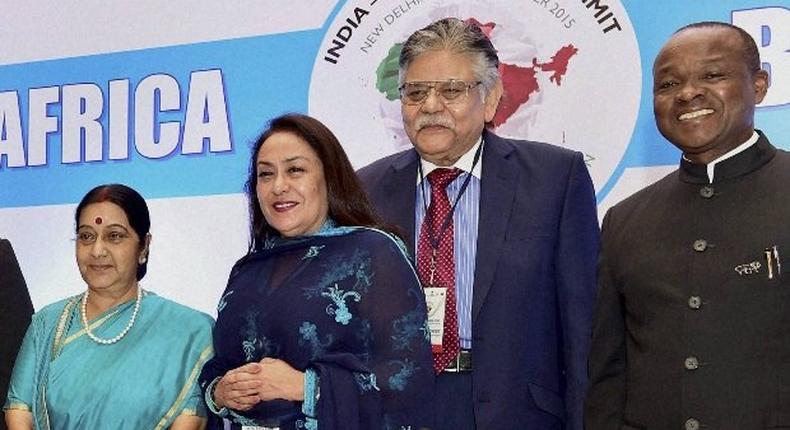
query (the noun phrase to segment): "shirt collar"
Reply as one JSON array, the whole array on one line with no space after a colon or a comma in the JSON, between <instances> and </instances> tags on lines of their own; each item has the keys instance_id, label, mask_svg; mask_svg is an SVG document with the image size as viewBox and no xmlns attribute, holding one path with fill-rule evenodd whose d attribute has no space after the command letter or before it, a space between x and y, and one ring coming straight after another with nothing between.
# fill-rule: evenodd
<instances>
[{"instance_id":1,"label":"shirt collar","mask_svg":"<svg viewBox=\"0 0 790 430\"><path fill-rule=\"evenodd\" d=\"M710 182L713 183L716 164L727 159L732 157L742 152L750 147L756 143L759 137L758 133L754 131L751 137L747 141L742 144L719 157L711 162L707 166L707 171Z\"/></svg>"},{"instance_id":2,"label":"shirt collar","mask_svg":"<svg viewBox=\"0 0 790 430\"><path fill-rule=\"evenodd\" d=\"M471 172L471 174L478 179L481 179L482 167L482 152L477 164L473 167L475 154L479 146L483 144L482 134L475 145L474 145L465 153L451 166L439 166L421 157L420 160L424 177L437 168L457 168L465 172ZM418 184L420 181L420 176L418 172L417 179Z\"/></svg>"},{"instance_id":3,"label":"shirt collar","mask_svg":"<svg viewBox=\"0 0 790 430\"><path fill-rule=\"evenodd\" d=\"M757 130L759 140L736 155L725 154L730 156L725 161L722 156L716 160L715 173L715 182L719 182L731 180L747 174L759 168L769 162L777 154L777 149L772 145L761 131ZM706 164L696 164L683 157L679 167L679 177L683 182L695 184L711 184Z\"/></svg>"},{"instance_id":4,"label":"shirt collar","mask_svg":"<svg viewBox=\"0 0 790 430\"><path fill-rule=\"evenodd\" d=\"M734 156L744 151L756 143L759 139L759 135L755 130L751 137L745 142L736 147L707 164L706 167L709 183L713 183L714 181L715 168L717 164ZM690 161L684 154L683 157L686 161Z\"/></svg>"}]
</instances>

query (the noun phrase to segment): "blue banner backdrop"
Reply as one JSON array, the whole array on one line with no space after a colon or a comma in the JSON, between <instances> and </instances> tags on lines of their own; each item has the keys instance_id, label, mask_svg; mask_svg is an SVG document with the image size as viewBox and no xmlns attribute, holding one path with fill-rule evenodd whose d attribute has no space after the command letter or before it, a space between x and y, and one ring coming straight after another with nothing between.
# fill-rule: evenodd
<instances>
[{"instance_id":1,"label":"blue banner backdrop","mask_svg":"<svg viewBox=\"0 0 790 430\"><path fill-rule=\"evenodd\" d=\"M193 42L93 51L87 55L53 58L50 54L17 64L0 64L0 235L14 241L36 307L83 288L73 261L73 208L86 191L99 183L120 182L136 187L152 204L155 237L148 279L159 292L211 313L230 266L246 249L246 209L242 193L251 143L272 117L288 111L311 113L327 123L338 135L356 167L409 146L400 128L399 104L393 92L399 43L415 29L447 14L476 21L490 34L502 57L511 102L497 124L497 133L558 143L585 153L596 186L600 212L675 168L680 154L657 132L652 115L652 62L661 46L676 28L695 21L712 20L739 24L755 38L772 79L769 96L758 110L756 123L777 146L790 149L790 0L720 2L716 0L647 2L636 0L533 0L513 1L364 0L321 3L311 18L289 30L234 37L195 37ZM91 36L76 30L55 42L74 47ZM169 31L161 28L140 28L141 32ZM234 26L218 19L216 26Z\"/></svg>"}]
</instances>

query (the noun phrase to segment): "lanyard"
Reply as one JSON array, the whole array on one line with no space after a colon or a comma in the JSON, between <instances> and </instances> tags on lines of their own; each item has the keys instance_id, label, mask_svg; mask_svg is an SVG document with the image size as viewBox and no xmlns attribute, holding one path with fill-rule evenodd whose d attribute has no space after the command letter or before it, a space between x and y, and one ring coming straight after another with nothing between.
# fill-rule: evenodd
<instances>
[{"instance_id":1,"label":"lanyard","mask_svg":"<svg viewBox=\"0 0 790 430\"><path fill-rule=\"evenodd\" d=\"M424 186L425 180L424 173L422 167L422 162L419 163L420 187L421 187L425 218L423 222L428 221L427 231L432 253L431 262L431 283L432 285L437 250L442 237L446 232L452 219L455 209L466 190L472 176L472 172L480 159L484 142L481 141L474 155L472 166L470 172L466 172L466 176L462 185L453 203L449 212L445 217L441 224L437 235L434 236L432 217L428 210L428 206L426 198L426 191Z\"/></svg>"}]
</instances>

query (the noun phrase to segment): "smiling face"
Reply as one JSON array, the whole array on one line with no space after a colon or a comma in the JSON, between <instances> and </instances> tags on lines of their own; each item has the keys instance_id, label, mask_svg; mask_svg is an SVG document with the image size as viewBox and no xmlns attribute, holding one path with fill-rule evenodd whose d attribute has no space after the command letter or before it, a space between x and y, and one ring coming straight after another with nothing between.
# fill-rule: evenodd
<instances>
[{"instance_id":1,"label":"smiling face","mask_svg":"<svg viewBox=\"0 0 790 430\"><path fill-rule=\"evenodd\" d=\"M412 143L423 158L437 165L448 166L453 164L475 144L481 135L485 123L493 119L501 92L501 84L497 83L483 101L480 96L480 85L468 90L468 95L458 102L445 105L435 91L430 91L428 96L421 104L413 105L402 104L402 114L405 130ZM409 65L403 76L403 82L460 80L470 83L480 80L474 73L474 66L470 56L446 50L425 51L415 58Z\"/></svg>"},{"instance_id":2,"label":"smiling face","mask_svg":"<svg viewBox=\"0 0 790 430\"><path fill-rule=\"evenodd\" d=\"M704 27L687 29L675 34L661 50L654 64L654 112L657 125L662 135L684 152L685 156L695 163L707 164L749 139L754 131L753 121L755 105L762 101L767 89L767 72L750 70L745 59L743 42L738 33L732 29L716 27Z\"/></svg>"},{"instance_id":3,"label":"smiling face","mask_svg":"<svg viewBox=\"0 0 790 430\"><path fill-rule=\"evenodd\" d=\"M76 257L81 276L92 291L118 296L131 293L137 282L137 267L146 254L150 236L146 237L143 246L138 235L130 225L126 213L116 204L109 202L87 204L80 214L78 222L76 246Z\"/></svg>"},{"instance_id":4,"label":"smiling face","mask_svg":"<svg viewBox=\"0 0 790 430\"><path fill-rule=\"evenodd\" d=\"M285 237L300 236L313 233L319 230L328 216L328 198L322 163L315 152L308 143L294 133L286 132L274 132L261 146L258 152L256 165L257 176L256 191L261 210L267 223Z\"/></svg>"}]
</instances>

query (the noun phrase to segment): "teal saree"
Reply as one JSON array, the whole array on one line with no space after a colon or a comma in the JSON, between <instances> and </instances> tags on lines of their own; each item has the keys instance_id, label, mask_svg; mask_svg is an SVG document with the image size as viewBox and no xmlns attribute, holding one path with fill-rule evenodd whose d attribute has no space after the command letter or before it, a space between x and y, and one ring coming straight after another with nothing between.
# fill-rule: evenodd
<instances>
[{"instance_id":1,"label":"teal saree","mask_svg":"<svg viewBox=\"0 0 790 430\"><path fill-rule=\"evenodd\" d=\"M196 380L203 365L213 354L211 333L213 322L209 316L145 291L142 299L137 320L129 332L118 343L101 346L86 335L80 317L80 295L49 305L34 315L15 364L5 409L22 409L32 412L35 429L167 429L180 414L205 416L206 412ZM134 305L134 299L109 310L89 323L93 333L103 338L111 338L119 333L129 321Z\"/></svg>"}]
</instances>

